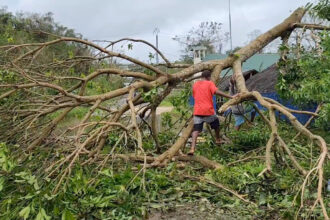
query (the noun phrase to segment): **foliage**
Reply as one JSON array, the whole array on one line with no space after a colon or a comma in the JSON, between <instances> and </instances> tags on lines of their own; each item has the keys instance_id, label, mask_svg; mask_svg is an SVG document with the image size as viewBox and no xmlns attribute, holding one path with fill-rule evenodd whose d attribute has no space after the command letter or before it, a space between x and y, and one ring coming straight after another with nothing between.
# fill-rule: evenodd
<instances>
[{"instance_id":1,"label":"foliage","mask_svg":"<svg viewBox=\"0 0 330 220\"><path fill-rule=\"evenodd\" d=\"M234 136L233 140L234 144L236 144L242 147L245 147L245 149L252 149L256 147L263 146L266 144L269 137L269 133L268 129L258 129L255 127L252 128L248 130L236 131L232 132L233 138Z\"/></svg>"},{"instance_id":2,"label":"foliage","mask_svg":"<svg viewBox=\"0 0 330 220\"><path fill-rule=\"evenodd\" d=\"M328 0L319 0L317 4L313 7L313 11L317 14L316 15L322 19L324 19L330 21L330 1Z\"/></svg>"},{"instance_id":3,"label":"foliage","mask_svg":"<svg viewBox=\"0 0 330 220\"><path fill-rule=\"evenodd\" d=\"M184 83L184 88L181 90L179 94L172 96L169 99L170 103L174 106L175 111L179 113L179 116L181 120L183 120L188 118L191 116L192 106L189 105L189 100L192 96L191 84L187 83L185 85Z\"/></svg>"},{"instance_id":4,"label":"foliage","mask_svg":"<svg viewBox=\"0 0 330 220\"><path fill-rule=\"evenodd\" d=\"M0 143L0 164L1 170L3 170L5 172L10 172L15 166L15 165L14 161L10 158L8 157L9 151L9 150L6 144L2 143ZM0 189L3 189L3 186L0 186ZM3 181L2 182L3 184Z\"/></svg>"},{"instance_id":5,"label":"foliage","mask_svg":"<svg viewBox=\"0 0 330 220\"><path fill-rule=\"evenodd\" d=\"M96 95L102 93L104 93L115 90L119 88L122 88L124 84L123 78L119 76L113 75L109 75L111 76L102 76L94 80L87 83L87 86L88 90L87 95Z\"/></svg>"},{"instance_id":6,"label":"foliage","mask_svg":"<svg viewBox=\"0 0 330 220\"><path fill-rule=\"evenodd\" d=\"M200 194L198 184L181 180L179 174L181 171L177 169L175 163L171 164L166 170L156 170L148 169L145 175L145 185L143 185L143 180L142 176L137 176L133 168L128 164L114 168L105 168L97 174L93 173L92 168L88 169L83 169L77 165L72 172L72 176L68 181L66 187L56 194L52 194L51 188L55 183L48 178L42 178L37 176L32 170L37 166L36 162L32 158L24 163L30 164L33 163L34 168L19 163L11 172L0 178L2 190L0 190L0 215L1 219L12 219L20 217L27 219L33 218L38 219L47 219L54 218L71 219L92 218L103 219L107 218L114 219L134 219L137 217L147 216L147 211L151 209L166 209L174 206L176 202L183 201L181 202L193 201L206 196L210 196L214 189L203 186L205 193Z\"/></svg>"},{"instance_id":7,"label":"foliage","mask_svg":"<svg viewBox=\"0 0 330 220\"><path fill-rule=\"evenodd\" d=\"M252 159L246 162L228 166L231 163L244 158L253 157L257 158L258 154L263 156L263 153L257 153L260 149L264 149L269 133L265 127L258 125L251 129L240 131L243 135L239 135L236 131L231 132L227 135L235 143L224 145L220 147L216 146L210 139L210 135L204 136L207 140L198 146L197 153L206 157L227 165L224 169L218 170L207 171L205 175L214 181L219 182L234 189L242 194L245 194L250 200L255 202L259 206L254 210L260 217L262 216L267 219L293 219L300 205L300 198L297 192L300 188L304 178L289 166L278 160L272 168L275 176L263 178L257 176L265 167L263 160ZM289 143L289 148L294 151L295 156L301 161L300 164L307 169L310 165L317 163L317 158L312 155L317 155L318 149L307 143L299 141ZM280 135L287 140L291 139L294 133L286 123L282 122L279 126ZM313 201L316 197L316 193L312 188L317 186L317 182L313 180L313 184L305 191L304 199L308 201ZM321 218L322 214L319 208L312 217L307 209L302 211L301 217L305 219L316 219ZM325 166L325 172L328 173L327 168L330 164L328 161ZM325 201L329 201L330 198L326 192ZM252 144L255 147L247 147ZM240 207L234 206L240 210Z\"/></svg>"},{"instance_id":8,"label":"foliage","mask_svg":"<svg viewBox=\"0 0 330 220\"><path fill-rule=\"evenodd\" d=\"M34 58L36 67L30 66L34 71L36 75L32 76L36 79L40 76L36 74L41 74L48 81L67 89L80 82L75 79L63 80L60 77L64 75L84 78L99 68L106 68L111 66L108 62L103 60L97 63L92 60L85 62L76 62L81 56L88 57L93 57L93 51L82 44L78 44L73 42L63 42L58 44L43 48L39 52ZM0 10L0 46L12 45L24 43L39 43L56 39L60 36L67 37L83 38L80 34L75 33L74 30L63 26L54 21L53 14L49 13L43 14L18 13L14 15L6 10L5 7ZM42 94L42 100L45 100L45 96L59 94L59 91L48 88L37 88L32 92L18 91L6 98L0 100L1 108L2 112L4 109L21 108L23 112L26 106L20 106L18 103L36 99ZM85 95L94 95L111 91L123 87L124 81L122 77L114 75L103 75L87 83L87 87ZM10 68L6 69L0 69L0 81L4 84L20 84L24 82L20 78L20 73ZM18 115L4 114L0 114L0 133L9 126L11 126L21 119ZM77 108L68 114L81 119L83 115L89 110L85 108ZM4 63L12 59L12 54L0 53L0 64ZM15 56L19 53L26 53L25 49L21 49L17 51L12 51ZM9 89L0 87L0 94L7 93ZM60 114L60 110L49 116L52 119ZM72 92L78 94L78 90ZM12 140L13 144L16 141Z\"/></svg>"},{"instance_id":9,"label":"foliage","mask_svg":"<svg viewBox=\"0 0 330 220\"><path fill-rule=\"evenodd\" d=\"M0 177L0 219L16 219L20 217L24 219L36 218L43 219L71 219L92 218L103 219L107 218L114 219L133 219L145 216L152 210L166 210L175 208L175 204L181 203L183 205L190 202L207 200L211 205L223 210L219 216L228 215L237 218L248 218L263 217L267 219L275 215L281 218L292 218L297 210L296 208L292 209L292 204L296 203L299 209L299 201L294 201L295 190L301 185L302 179L297 172L290 168L280 167L275 167L277 175L282 178L266 179L257 176L264 167L263 161L253 160L247 163L243 163L228 167L220 171L201 169L198 164L192 164L183 169L177 168L177 163L172 163L165 169L147 169L145 176L145 185L143 185L143 179L142 175L135 176L140 167L134 168L131 163L111 165L96 173L92 167L84 168L77 166L73 169L71 178L68 179L67 186L56 194L52 194L51 188L56 182L45 177L39 176L38 168L45 159L47 154L38 158L30 158L25 161L14 161L13 169ZM258 204L257 208L246 204L212 186L203 182L189 181L181 177L187 175L200 175L213 181L219 182L248 196L250 200ZM224 163L236 160L240 155L230 155L211 144L205 144L198 147L198 153L206 156L211 150L214 157ZM13 160L14 153L6 150L6 158ZM307 191L305 197L311 199L315 197L314 193ZM9 149L8 145L2 143L0 149ZM10 145L11 150L16 148Z\"/></svg>"},{"instance_id":10,"label":"foliage","mask_svg":"<svg viewBox=\"0 0 330 220\"><path fill-rule=\"evenodd\" d=\"M315 122L315 125L318 127L322 128L327 131L328 130L330 130L330 103L327 103L323 105L318 117Z\"/></svg>"},{"instance_id":11,"label":"foliage","mask_svg":"<svg viewBox=\"0 0 330 220\"><path fill-rule=\"evenodd\" d=\"M233 218L261 218L270 219L275 216L279 218L293 218L300 205L300 197L295 198L297 191L302 184L303 178L294 170L280 163L272 165L277 178L264 178L257 176L265 167L263 160L253 159L245 163L238 163L220 170L210 170L203 168L197 163L187 164L185 168L178 168L178 163L174 162L164 169L147 169L144 177L138 174L141 167L132 163L110 162L100 171L93 166L81 167L77 165L73 168L71 176L58 193L53 194L53 189L58 180L45 177L41 172L51 159L52 154L46 153L51 149L41 149L32 156L19 160L15 152L20 147L0 143L0 219L14 219L19 217L23 219L38 218L43 219L56 218L69 219L93 218L104 219L132 219L146 217L151 210L173 210L178 203L185 206L192 202L199 203L194 207L202 207L201 201L207 200L211 210L223 210L217 214L219 218L227 215ZM252 145L250 156L264 155L264 151L254 154L253 149L264 146L266 137L265 126L255 126L250 132L242 131L242 135L234 131L227 136L234 141L233 145L229 144L219 147L214 144L208 132L203 133L206 142L198 143L196 153L219 162L225 165L245 157L247 146ZM255 202L259 207L254 207L243 203L231 195L203 182L184 179L184 175L197 175L222 184L243 194L251 201ZM289 147L300 151L309 158L317 154L317 147L311 151L309 144L294 142ZM116 133L112 133L102 154L108 155L114 144L120 139ZM170 131L161 133L159 137L161 144L167 144L175 134ZM315 198L315 194L312 190L318 182L314 181L305 193L305 200L311 200ZM287 124L280 123L280 130L287 134L288 140L293 135ZM325 175L328 175L330 163L325 164ZM314 218L320 217L321 213L319 209L313 214ZM308 210L302 212L302 216L308 217ZM114 152L128 151L120 147ZM329 202L330 197L325 197L325 203ZM296 154L296 158L300 158L301 154ZM308 160L303 166L309 166ZM196 210L196 214L204 211ZM144 145L149 143L146 138ZM150 149L146 146L146 150Z\"/></svg>"},{"instance_id":12,"label":"foliage","mask_svg":"<svg viewBox=\"0 0 330 220\"><path fill-rule=\"evenodd\" d=\"M165 189L172 184L166 177L153 171L146 174L148 179L147 186L147 191L153 192L153 194L147 194L142 188L142 184L141 177L135 178L135 174L129 166L123 168L122 172L116 171L116 173L109 169L104 169L97 175L97 179L92 176L91 170L81 168L77 166L73 171L73 176L69 179L67 187L56 194L52 194L51 188L55 183L48 178L41 178L32 173L31 168L19 165L1 178L0 203L0 213L1 219L12 219L20 216L25 219L33 217L37 219L50 219L50 216L65 219L77 219L94 217L100 219L108 218L115 219L133 219L134 216L141 216L146 215L146 210L147 206L142 203L150 199L155 200L159 197L157 192ZM35 163L32 158L24 163ZM1 144L2 148L7 145Z\"/></svg>"},{"instance_id":13,"label":"foliage","mask_svg":"<svg viewBox=\"0 0 330 220\"><path fill-rule=\"evenodd\" d=\"M39 42L47 40L50 36L46 34L41 33L41 31L53 34L60 36L73 37L81 37L81 35L74 32L74 30L63 26L59 24L54 21L53 14L50 12L42 15L34 13L35 14L21 12L14 15L6 10L6 8L0 8L0 30L3 35L1 35L1 44L8 43L18 43L28 39ZM4 38L7 37L7 39Z\"/></svg>"},{"instance_id":14,"label":"foliage","mask_svg":"<svg viewBox=\"0 0 330 220\"><path fill-rule=\"evenodd\" d=\"M146 92L143 92L142 88L141 91L140 89L143 99L145 100L143 101L154 103L156 101L158 93L159 88L157 87L154 88Z\"/></svg>"},{"instance_id":15,"label":"foliage","mask_svg":"<svg viewBox=\"0 0 330 220\"><path fill-rule=\"evenodd\" d=\"M42 15L38 14L25 13L21 12L14 15L6 10L6 8L0 8L0 46L27 43L38 43L53 40L60 36L82 38L82 35L75 33L73 29L70 29L59 24L54 21L53 14L50 12ZM80 44L72 43L62 43L43 49L39 55L38 62L40 64L49 61L56 61L61 58L66 59L71 59L75 56L85 56L90 54L90 50ZM89 66L83 65L76 65L71 68L71 72L79 72L79 75L83 73L87 73ZM44 73L51 76L55 69L45 69ZM1 62L5 62L6 60L0 53ZM56 73L60 72L58 68Z\"/></svg>"},{"instance_id":16,"label":"foliage","mask_svg":"<svg viewBox=\"0 0 330 220\"><path fill-rule=\"evenodd\" d=\"M287 60L282 62L279 64L281 69L285 74L280 74L277 86L277 89L282 98L292 100L297 104L302 105L306 105L314 103L324 103L324 109L318 123L317 124L325 128L329 128L330 121L328 119L327 112L329 112L330 92L330 35L327 33L320 33L321 42L320 43L320 50L316 49L309 51L305 50L304 47L300 48L290 48L291 51L299 50L299 55L293 53Z\"/></svg>"}]
</instances>

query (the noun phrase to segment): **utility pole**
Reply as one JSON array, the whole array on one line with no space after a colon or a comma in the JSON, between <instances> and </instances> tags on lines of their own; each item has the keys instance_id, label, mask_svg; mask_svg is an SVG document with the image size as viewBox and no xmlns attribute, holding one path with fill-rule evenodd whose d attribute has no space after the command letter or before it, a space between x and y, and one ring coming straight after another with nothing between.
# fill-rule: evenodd
<instances>
[{"instance_id":1,"label":"utility pole","mask_svg":"<svg viewBox=\"0 0 330 220\"><path fill-rule=\"evenodd\" d=\"M153 32L156 36L156 47L158 50L158 34L160 31L158 27L157 26L154 30L154 32ZM159 63L158 52L156 52L156 64L158 64Z\"/></svg>"},{"instance_id":2,"label":"utility pole","mask_svg":"<svg viewBox=\"0 0 330 220\"><path fill-rule=\"evenodd\" d=\"M229 2L229 22L230 36L230 40L231 52L233 50L232 43L232 35L231 20L231 11L230 4L230 0L228 0Z\"/></svg>"}]
</instances>

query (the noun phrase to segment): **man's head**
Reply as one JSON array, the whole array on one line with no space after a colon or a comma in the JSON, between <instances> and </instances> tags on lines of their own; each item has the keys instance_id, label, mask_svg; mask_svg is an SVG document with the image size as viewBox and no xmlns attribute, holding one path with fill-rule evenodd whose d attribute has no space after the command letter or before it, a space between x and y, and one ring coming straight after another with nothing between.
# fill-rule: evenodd
<instances>
[{"instance_id":1,"label":"man's head","mask_svg":"<svg viewBox=\"0 0 330 220\"><path fill-rule=\"evenodd\" d=\"M210 80L211 78L211 71L207 70L205 70L203 71L201 76L207 80Z\"/></svg>"}]
</instances>

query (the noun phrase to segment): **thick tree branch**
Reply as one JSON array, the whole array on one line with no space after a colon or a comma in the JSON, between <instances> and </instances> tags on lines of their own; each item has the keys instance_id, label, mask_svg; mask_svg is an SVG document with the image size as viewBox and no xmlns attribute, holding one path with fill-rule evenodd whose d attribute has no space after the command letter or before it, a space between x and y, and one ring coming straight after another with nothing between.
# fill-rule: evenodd
<instances>
[{"instance_id":1,"label":"thick tree branch","mask_svg":"<svg viewBox=\"0 0 330 220\"><path fill-rule=\"evenodd\" d=\"M301 28L308 29L323 30L330 30L330 27L328 26L321 25L315 24L310 24L300 23L296 23L292 25L295 27L293 28Z\"/></svg>"}]
</instances>

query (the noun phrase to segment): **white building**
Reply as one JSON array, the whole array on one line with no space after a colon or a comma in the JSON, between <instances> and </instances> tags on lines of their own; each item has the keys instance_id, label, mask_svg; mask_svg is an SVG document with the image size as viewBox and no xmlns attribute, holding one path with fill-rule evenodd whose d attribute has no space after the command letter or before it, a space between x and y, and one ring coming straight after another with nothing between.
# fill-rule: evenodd
<instances>
[{"instance_id":1,"label":"white building","mask_svg":"<svg viewBox=\"0 0 330 220\"><path fill-rule=\"evenodd\" d=\"M193 54L194 65L195 64L200 63L206 55L206 52L207 48L203 46L196 46L192 48Z\"/></svg>"},{"instance_id":2,"label":"white building","mask_svg":"<svg viewBox=\"0 0 330 220\"><path fill-rule=\"evenodd\" d=\"M193 54L193 58L194 64L196 64L202 62L202 61L205 57L206 56L206 52L207 48L204 46L196 46L192 48ZM194 77L200 76L201 74L201 72L197 72L199 73L194 74Z\"/></svg>"}]
</instances>

